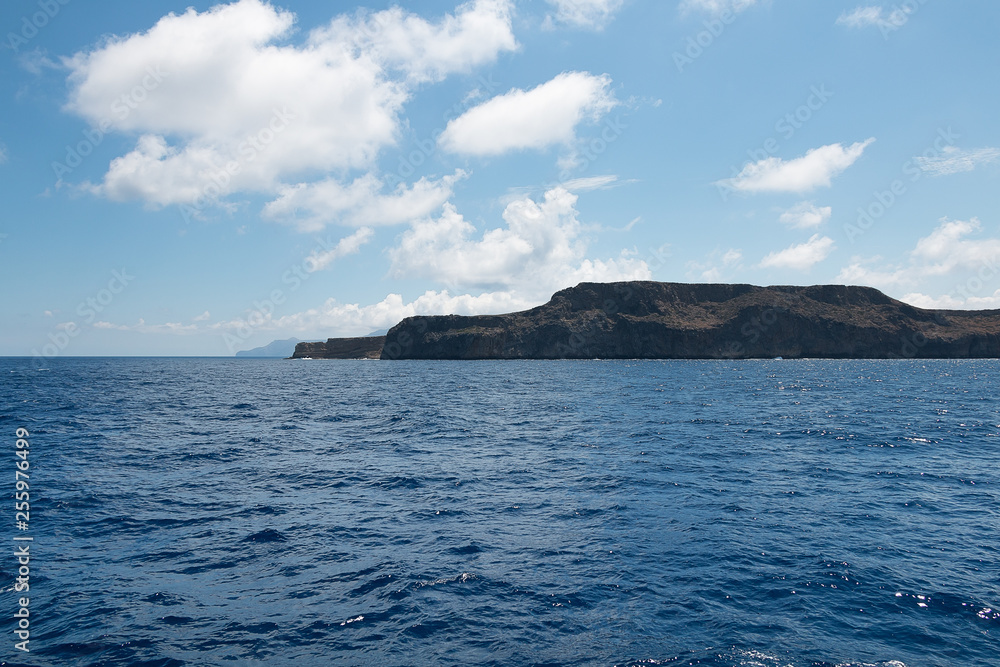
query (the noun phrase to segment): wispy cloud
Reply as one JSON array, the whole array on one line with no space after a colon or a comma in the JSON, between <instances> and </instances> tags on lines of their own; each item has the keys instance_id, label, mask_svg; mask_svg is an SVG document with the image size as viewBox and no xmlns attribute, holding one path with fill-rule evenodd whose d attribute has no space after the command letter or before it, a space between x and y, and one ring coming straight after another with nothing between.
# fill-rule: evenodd
<instances>
[{"instance_id":1,"label":"wispy cloud","mask_svg":"<svg viewBox=\"0 0 1000 667\"><path fill-rule=\"evenodd\" d=\"M878 25L883 20L883 11L881 7L877 6L859 6L851 12L845 12L840 15L835 23L854 28L858 28Z\"/></svg>"},{"instance_id":2,"label":"wispy cloud","mask_svg":"<svg viewBox=\"0 0 1000 667\"><path fill-rule=\"evenodd\" d=\"M597 176L577 178L566 181L561 184L565 189L571 192L581 192L600 189L607 189L615 185L619 180L617 175L599 175Z\"/></svg>"},{"instance_id":3,"label":"wispy cloud","mask_svg":"<svg viewBox=\"0 0 1000 667\"><path fill-rule=\"evenodd\" d=\"M686 266L688 279L712 283L722 282L726 277L743 268L742 262L743 256L741 249L730 248L724 252L718 249L709 254L704 261L689 261Z\"/></svg>"},{"instance_id":4,"label":"wispy cloud","mask_svg":"<svg viewBox=\"0 0 1000 667\"><path fill-rule=\"evenodd\" d=\"M793 228L806 229L818 227L825 223L832 216L832 207L818 207L810 201L803 201L782 213L779 219L784 224Z\"/></svg>"},{"instance_id":5,"label":"wispy cloud","mask_svg":"<svg viewBox=\"0 0 1000 667\"><path fill-rule=\"evenodd\" d=\"M878 5L859 6L850 12L844 12L838 17L836 24L851 28L860 29L870 27L878 27L885 37L890 32L901 27L907 23L911 14L917 10L905 4L901 6L893 6L889 11Z\"/></svg>"},{"instance_id":6,"label":"wispy cloud","mask_svg":"<svg viewBox=\"0 0 1000 667\"><path fill-rule=\"evenodd\" d=\"M372 239L375 231L368 227L363 227L349 236L341 239L336 246L326 250L316 250L305 260L311 271L317 271L325 268L336 259L359 252L361 247Z\"/></svg>"},{"instance_id":7,"label":"wispy cloud","mask_svg":"<svg viewBox=\"0 0 1000 667\"><path fill-rule=\"evenodd\" d=\"M554 7L555 11L554 15L549 15L546 20L546 27L554 27L554 22L588 29L601 30L612 20L615 13L622 7L624 0L547 0L550 5Z\"/></svg>"},{"instance_id":8,"label":"wispy cloud","mask_svg":"<svg viewBox=\"0 0 1000 667\"><path fill-rule=\"evenodd\" d=\"M963 150L953 146L947 146L943 150L941 155L932 157L921 156L913 159L924 172L934 176L940 176L972 171L979 166L993 162L1000 158L1000 149L994 148L967 149Z\"/></svg>"},{"instance_id":9,"label":"wispy cloud","mask_svg":"<svg viewBox=\"0 0 1000 667\"><path fill-rule=\"evenodd\" d=\"M822 186L829 187L833 177L844 171L855 162L875 139L871 138L863 142L858 142L846 147L838 143L824 146L808 151L804 156L787 161L773 156L747 165L735 177L717 182L718 185L726 186L738 191L754 193L759 192L805 192Z\"/></svg>"},{"instance_id":10,"label":"wispy cloud","mask_svg":"<svg viewBox=\"0 0 1000 667\"><path fill-rule=\"evenodd\" d=\"M709 13L717 15L727 12L732 12L737 13L756 5L761 0L683 0L680 4L680 12L687 13L697 11Z\"/></svg>"},{"instance_id":11,"label":"wispy cloud","mask_svg":"<svg viewBox=\"0 0 1000 667\"><path fill-rule=\"evenodd\" d=\"M760 262L759 267L764 268L791 269L802 271L807 271L816 264L826 259L835 248L834 239L816 234L804 243L791 246L783 250L770 253Z\"/></svg>"}]
</instances>

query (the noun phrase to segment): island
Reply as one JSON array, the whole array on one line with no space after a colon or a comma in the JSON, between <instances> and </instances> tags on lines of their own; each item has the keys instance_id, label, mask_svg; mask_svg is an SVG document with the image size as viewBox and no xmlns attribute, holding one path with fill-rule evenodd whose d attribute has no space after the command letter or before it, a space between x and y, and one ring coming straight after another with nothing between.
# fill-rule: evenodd
<instances>
[{"instance_id":1,"label":"island","mask_svg":"<svg viewBox=\"0 0 1000 667\"><path fill-rule=\"evenodd\" d=\"M696 284L631 281L611 283L584 283L557 292L546 304L524 311L498 315L409 317L392 327L376 345L375 339L329 339L326 343L298 344L295 357L465 360L486 359L761 359L830 358L835 359L1000 358L1000 310L924 310L894 299L871 287L837 285L760 287L746 284ZM358 342L368 340L362 354Z\"/></svg>"},{"instance_id":2,"label":"island","mask_svg":"<svg viewBox=\"0 0 1000 667\"><path fill-rule=\"evenodd\" d=\"M296 345L291 359L380 359L386 336L381 336L371 336L347 338L331 338L324 342L301 342Z\"/></svg>"}]
</instances>

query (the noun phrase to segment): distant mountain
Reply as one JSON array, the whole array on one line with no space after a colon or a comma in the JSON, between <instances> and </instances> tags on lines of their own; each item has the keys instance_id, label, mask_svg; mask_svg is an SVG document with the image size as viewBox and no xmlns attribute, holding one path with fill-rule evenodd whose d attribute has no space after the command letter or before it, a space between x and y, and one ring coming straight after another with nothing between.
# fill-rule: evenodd
<instances>
[{"instance_id":1,"label":"distant mountain","mask_svg":"<svg viewBox=\"0 0 1000 667\"><path fill-rule=\"evenodd\" d=\"M388 333L388 329L380 329L365 335L365 337L377 337L384 336Z\"/></svg>"},{"instance_id":2,"label":"distant mountain","mask_svg":"<svg viewBox=\"0 0 1000 667\"><path fill-rule=\"evenodd\" d=\"M296 344L302 341L296 338L291 338L284 340L276 340L264 346L237 352L235 356L245 358L286 358L291 357L294 352Z\"/></svg>"}]
</instances>

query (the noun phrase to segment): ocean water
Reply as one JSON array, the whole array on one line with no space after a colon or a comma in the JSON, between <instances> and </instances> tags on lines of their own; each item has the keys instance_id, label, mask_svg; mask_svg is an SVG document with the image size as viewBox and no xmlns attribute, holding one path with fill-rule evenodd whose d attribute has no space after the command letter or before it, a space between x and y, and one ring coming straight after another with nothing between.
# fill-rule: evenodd
<instances>
[{"instance_id":1,"label":"ocean water","mask_svg":"<svg viewBox=\"0 0 1000 667\"><path fill-rule=\"evenodd\" d=\"M693 361L383 362L204 359L64 359L48 360L0 359L0 429L7 445L5 556L0 556L0 658L12 665L686 665L766 667L1000 665L1000 361ZM15 649L18 563L13 555L17 536L30 536L30 654ZM30 528L15 529L15 429L30 431Z\"/></svg>"}]
</instances>

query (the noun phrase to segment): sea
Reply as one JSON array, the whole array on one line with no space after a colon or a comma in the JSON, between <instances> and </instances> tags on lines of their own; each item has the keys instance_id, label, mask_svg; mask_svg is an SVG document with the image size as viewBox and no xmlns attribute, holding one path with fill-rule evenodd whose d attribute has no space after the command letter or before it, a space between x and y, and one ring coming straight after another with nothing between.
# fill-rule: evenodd
<instances>
[{"instance_id":1,"label":"sea","mask_svg":"<svg viewBox=\"0 0 1000 667\"><path fill-rule=\"evenodd\" d=\"M0 661L5 665L537 665L808 667L1000 666L1000 361L835 360L679 361L347 361L192 358L0 358L0 488L7 499L0 514ZM30 497L30 517L15 516L17 482Z\"/></svg>"}]
</instances>

